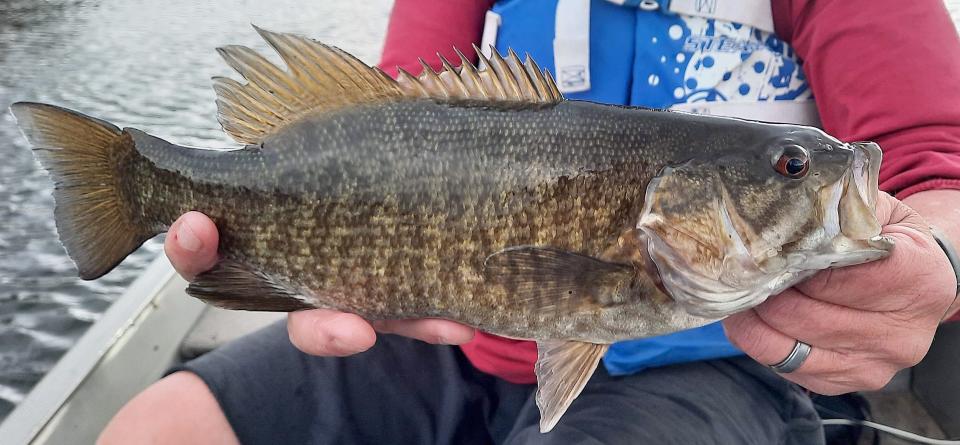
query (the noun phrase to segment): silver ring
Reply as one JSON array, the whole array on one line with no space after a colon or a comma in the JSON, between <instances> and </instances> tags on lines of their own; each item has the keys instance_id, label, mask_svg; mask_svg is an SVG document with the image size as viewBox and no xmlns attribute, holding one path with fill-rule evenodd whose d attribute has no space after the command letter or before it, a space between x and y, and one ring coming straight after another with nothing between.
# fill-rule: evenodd
<instances>
[{"instance_id":1,"label":"silver ring","mask_svg":"<svg viewBox=\"0 0 960 445\"><path fill-rule=\"evenodd\" d=\"M797 340L793 349L787 357L782 361L774 365L770 365L770 368L779 373L790 373L799 369L808 357L812 349L811 346L801 341Z\"/></svg>"}]
</instances>

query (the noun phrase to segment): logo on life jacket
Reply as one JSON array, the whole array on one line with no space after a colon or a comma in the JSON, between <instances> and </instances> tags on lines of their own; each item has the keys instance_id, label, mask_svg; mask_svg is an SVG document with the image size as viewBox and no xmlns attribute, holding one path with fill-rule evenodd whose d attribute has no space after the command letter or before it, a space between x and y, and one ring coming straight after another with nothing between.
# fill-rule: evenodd
<instances>
[{"instance_id":1,"label":"logo on life jacket","mask_svg":"<svg viewBox=\"0 0 960 445\"><path fill-rule=\"evenodd\" d=\"M586 67L582 65L572 65L561 67L560 74L560 82L563 89L571 89L584 86L586 81Z\"/></svg>"},{"instance_id":2,"label":"logo on life jacket","mask_svg":"<svg viewBox=\"0 0 960 445\"><path fill-rule=\"evenodd\" d=\"M716 13L717 5L717 0L696 0L695 8L697 12L702 13L712 14Z\"/></svg>"}]
</instances>

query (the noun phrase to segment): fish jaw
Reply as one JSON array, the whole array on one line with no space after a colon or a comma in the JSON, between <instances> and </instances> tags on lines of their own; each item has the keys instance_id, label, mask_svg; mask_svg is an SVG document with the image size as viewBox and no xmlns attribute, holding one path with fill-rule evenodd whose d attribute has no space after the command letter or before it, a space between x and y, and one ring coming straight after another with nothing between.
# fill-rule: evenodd
<instances>
[{"instance_id":1,"label":"fish jaw","mask_svg":"<svg viewBox=\"0 0 960 445\"><path fill-rule=\"evenodd\" d=\"M871 142L863 142L850 144L854 151L854 156L849 174L846 179L845 190L837 206L840 219L840 230L847 237L851 239L869 239L880 235L881 227L875 216L875 211L879 191L878 187L880 162L882 154L878 145Z\"/></svg>"},{"instance_id":2,"label":"fish jaw","mask_svg":"<svg viewBox=\"0 0 960 445\"><path fill-rule=\"evenodd\" d=\"M818 270L829 268L850 266L886 258L895 245L892 239L881 235L882 227L876 216L876 206L879 194L879 171L882 155L880 147L872 142L856 142L847 145L853 150L853 159L849 170L842 180L821 191L821 207L825 214L822 237L812 237L806 244L813 244L809 250L798 250L789 254L792 258L788 262L795 268L810 268Z\"/></svg>"},{"instance_id":3,"label":"fish jaw","mask_svg":"<svg viewBox=\"0 0 960 445\"><path fill-rule=\"evenodd\" d=\"M653 181L647 192L645 207L637 226L647 241L647 254L655 265L663 287L689 314L701 317L721 318L753 307L824 269L860 264L885 258L893 248L893 241L881 235L881 228L875 213L878 196L878 177L882 153L876 144L868 142L846 144L851 151L851 160L847 170L837 181L819 189L819 226L789 243L759 252L753 248L756 234L740 222L721 181L714 181L715 198L709 201L714 205L694 218L698 220L709 220L713 241L709 242L712 254L704 255L702 250L694 254L671 234L680 219L663 215L656 201L669 200L657 195L662 178ZM698 244L704 244L705 237L687 230L685 236L698 238Z\"/></svg>"}]
</instances>

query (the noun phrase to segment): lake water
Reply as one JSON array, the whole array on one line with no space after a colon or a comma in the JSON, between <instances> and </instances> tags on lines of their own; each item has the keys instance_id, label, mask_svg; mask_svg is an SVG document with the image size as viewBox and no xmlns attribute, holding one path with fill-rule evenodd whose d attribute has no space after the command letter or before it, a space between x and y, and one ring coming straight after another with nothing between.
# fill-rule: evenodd
<instances>
[{"instance_id":1,"label":"lake water","mask_svg":"<svg viewBox=\"0 0 960 445\"><path fill-rule=\"evenodd\" d=\"M58 104L123 126L135 127L180 144L221 147L237 145L224 135L215 118L214 94L210 86L210 76L233 74L214 51L215 46L239 43L273 55L251 27L251 23L271 30L300 33L343 48L369 63L377 62L391 2L387 0L276 0L270 1L240 0L102 0L98 1L56 0L0 0L0 421L161 250L159 239L148 243L110 274L92 283L76 279L76 270L58 243L53 220L52 183L36 162L6 109L13 101L28 100Z\"/></svg>"}]
</instances>

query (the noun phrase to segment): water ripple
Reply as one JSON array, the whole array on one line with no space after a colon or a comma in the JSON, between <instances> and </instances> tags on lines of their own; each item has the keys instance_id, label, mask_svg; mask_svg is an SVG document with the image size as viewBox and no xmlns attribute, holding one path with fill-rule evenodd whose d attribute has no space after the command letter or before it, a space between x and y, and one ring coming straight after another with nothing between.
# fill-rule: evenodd
<instances>
[{"instance_id":1,"label":"water ripple","mask_svg":"<svg viewBox=\"0 0 960 445\"><path fill-rule=\"evenodd\" d=\"M268 48L250 27L251 22L272 30L303 33L341 47L372 63L378 56L390 0L356 2L344 0L255 2L242 0L103 0L99 1L61 0L7 0L0 2L0 111L0 197L0 351L0 421L161 250L159 241L148 242L110 274L94 282L81 281L57 240L53 219L52 183L34 160L5 108L17 100L51 102L125 126L136 127L184 145L215 147L235 146L217 124L210 77L234 74L218 58L213 47L228 44L243 44L268 53Z\"/></svg>"}]
</instances>

